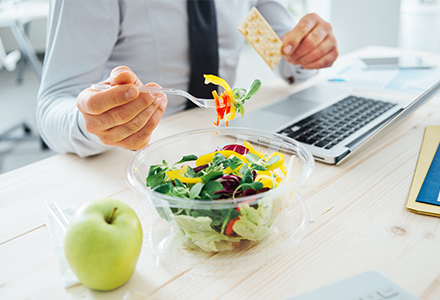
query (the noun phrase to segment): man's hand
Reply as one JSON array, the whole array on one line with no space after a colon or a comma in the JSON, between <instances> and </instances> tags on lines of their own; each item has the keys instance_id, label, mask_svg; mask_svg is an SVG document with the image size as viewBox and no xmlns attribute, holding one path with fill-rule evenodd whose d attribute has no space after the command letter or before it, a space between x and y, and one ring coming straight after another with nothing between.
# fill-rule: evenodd
<instances>
[{"instance_id":1,"label":"man's hand","mask_svg":"<svg viewBox=\"0 0 440 300\"><path fill-rule=\"evenodd\" d=\"M283 43L283 52L285 60L295 65L300 65L306 69L316 69L330 67L336 59L338 55L337 42L333 32L331 24L325 21L315 13L311 13L304 16L294 29L285 34L282 39Z\"/></svg>"},{"instance_id":2,"label":"man's hand","mask_svg":"<svg viewBox=\"0 0 440 300\"><path fill-rule=\"evenodd\" d=\"M132 71L127 67L118 67L113 69L108 80L104 82L113 85L109 90L101 91L96 91L89 88L81 92L77 99L77 106L84 117L86 130L90 133L95 135L100 139L103 144L117 146L131 150L139 150L148 144L152 133L158 124L167 106L167 98L165 94L161 93L140 93L138 87L143 84ZM149 83L148 86L159 86L154 83Z\"/></svg>"}]
</instances>

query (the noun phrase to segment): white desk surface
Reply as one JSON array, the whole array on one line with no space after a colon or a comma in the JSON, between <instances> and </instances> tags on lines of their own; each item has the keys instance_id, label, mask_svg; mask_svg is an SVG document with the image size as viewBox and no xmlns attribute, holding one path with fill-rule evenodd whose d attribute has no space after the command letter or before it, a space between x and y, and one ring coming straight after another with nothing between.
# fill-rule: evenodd
<instances>
[{"instance_id":1,"label":"white desk surface","mask_svg":"<svg viewBox=\"0 0 440 300\"><path fill-rule=\"evenodd\" d=\"M89 290L82 285L65 290L62 285L55 255L43 217L47 212L43 199L48 198L56 201L62 208L97 198L114 197L133 204L134 194L124 182L123 173L127 162L136 153L122 150L116 150L94 157L82 159L74 155L58 155L5 174L0 176L0 299L234 299L284 299L369 270L378 271L423 300L440 299L440 219L408 212L405 207L424 131L426 125L440 125L440 97L436 96L366 148L339 166L334 166L317 163L311 179L298 190L310 204L314 217L308 233L300 244L278 259L249 273L225 274L218 276L196 276L157 266L142 253L135 273L128 283L113 291L104 293ZM214 113L204 110L192 110L163 119L155 133L154 140L171 134L201 127L210 127L215 118ZM248 111L269 101L274 101L298 88L286 85L279 80L264 85L260 93L247 104ZM370 54L397 51L394 49L371 47L361 52Z\"/></svg>"}]
</instances>

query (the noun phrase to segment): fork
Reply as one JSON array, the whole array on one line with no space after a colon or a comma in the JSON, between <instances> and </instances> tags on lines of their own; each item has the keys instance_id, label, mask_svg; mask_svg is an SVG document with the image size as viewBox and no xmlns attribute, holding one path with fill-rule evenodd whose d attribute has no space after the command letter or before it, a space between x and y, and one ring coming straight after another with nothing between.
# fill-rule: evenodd
<instances>
[{"instance_id":1,"label":"fork","mask_svg":"<svg viewBox=\"0 0 440 300\"><path fill-rule=\"evenodd\" d=\"M138 87L140 92L162 92L166 94L173 94L182 96L188 99L198 106L205 109L211 109L216 107L214 99L208 99L198 98L194 96L183 90L171 88L162 88L147 86ZM109 84L92 84L91 89L99 91L103 91L111 88L113 86Z\"/></svg>"}]
</instances>

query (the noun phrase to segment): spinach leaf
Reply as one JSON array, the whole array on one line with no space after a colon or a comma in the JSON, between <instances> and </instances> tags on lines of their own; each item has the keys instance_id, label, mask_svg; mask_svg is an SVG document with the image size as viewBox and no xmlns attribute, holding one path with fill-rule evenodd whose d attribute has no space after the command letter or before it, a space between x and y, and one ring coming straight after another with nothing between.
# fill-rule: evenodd
<instances>
[{"instance_id":1,"label":"spinach leaf","mask_svg":"<svg viewBox=\"0 0 440 300\"><path fill-rule=\"evenodd\" d=\"M176 187L185 187L183 183L177 178L175 178L174 181Z\"/></svg>"},{"instance_id":2,"label":"spinach leaf","mask_svg":"<svg viewBox=\"0 0 440 300\"><path fill-rule=\"evenodd\" d=\"M168 170L169 166L168 163L164 160L162 162L163 166L165 166Z\"/></svg>"},{"instance_id":3,"label":"spinach leaf","mask_svg":"<svg viewBox=\"0 0 440 300\"><path fill-rule=\"evenodd\" d=\"M161 184L164 180L165 176L165 169L160 169L160 172L156 173L158 174L149 175L146 179L146 185L151 188L154 188Z\"/></svg>"},{"instance_id":4,"label":"spinach leaf","mask_svg":"<svg viewBox=\"0 0 440 300\"><path fill-rule=\"evenodd\" d=\"M232 169L230 170L235 170L237 168L244 163L243 162L243 161L238 158L239 157L234 156L232 157L227 159L227 162L229 166Z\"/></svg>"},{"instance_id":5,"label":"spinach leaf","mask_svg":"<svg viewBox=\"0 0 440 300\"><path fill-rule=\"evenodd\" d=\"M216 192L223 189L223 185L219 182L215 181L210 181L206 182L201 191L201 198L204 199L208 200L213 199L220 197L220 195L215 195L215 191Z\"/></svg>"},{"instance_id":6,"label":"spinach leaf","mask_svg":"<svg viewBox=\"0 0 440 300\"><path fill-rule=\"evenodd\" d=\"M239 213L236 209L230 208L228 209L221 209L219 210L224 219L228 222L230 220L232 220L240 216L240 211Z\"/></svg>"},{"instance_id":7,"label":"spinach leaf","mask_svg":"<svg viewBox=\"0 0 440 300\"><path fill-rule=\"evenodd\" d=\"M263 183L259 182L253 182L249 183L245 183L240 186L240 189L244 191L248 189L258 190L263 188Z\"/></svg>"},{"instance_id":8,"label":"spinach leaf","mask_svg":"<svg viewBox=\"0 0 440 300\"><path fill-rule=\"evenodd\" d=\"M183 156L183 157L180 161L176 162L173 166L184 162L197 160L199 158L195 155L185 155L187 156Z\"/></svg>"},{"instance_id":9,"label":"spinach leaf","mask_svg":"<svg viewBox=\"0 0 440 300\"><path fill-rule=\"evenodd\" d=\"M231 208L230 211L231 209L230 220L231 220L235 219L239 217L241 213L240 212L236 210Z\"/></svg>"},{"instance_id":10,"label":"spinach leaf","mask_svg":"<svg viewBox=\"0 0 440 300\"><path fill-rule=\"evenodd\" d=\"M242 117L244 117L245 109L243 105L239 103L234 103L234 106L239 113L240 113Z\"/></svg>"},{"instance_id":11,"label":"spinach leaf","mask_svg":"<svg viewBox=\"0 0 440 300\"><path fill-rule=\"evenodd\" d=\"M276 155L272 157L269 159L270 160L265 163L269 166L279 161L282 158L278 155Z\"/></svg>"},{"instance_id":12,"label":"spinach leaf","mask_svg":"<svg viewBox=\"0 0 440 300\"><path fill-rule=\"evenodd\" d=\"M253 175L252 171L248 168L244 173L243 176L240 181L240 184L252 183L253 181Z\"/></svg>"},{"instance_id":13,"label":"spinach leaf","mask_svg":"<svg viewBox=\"0 0 440 300\"><path fill-rule=\"evenodd\" d=\"M258 164L254 163L252 163L250 167L251 170L263 171L267 170L267 168Z\"/></svg>"},{"instance_id":14,"label":"spinach leaf","mask_svg":"<svg viewBox=\"0 0 440 300\"><path fill-rule=\"evenodd\" d=\"M245 173L249 170L249 166L246 164L242 164L244 165L240 168L239 173L242 177L243 177Z\"/></svg>"},{"instance_id":15,"label":"spinach leaf","mask_svg":"<svg viewBox=\"0 0 440 300\"><path fill-rule=\"evenodd\" d=\"M253 162L258 162L260 159L257 155L249 152L246 155L246 157L247 161L252 163Z\"/></svg>"},{"instance_id":16,"label":"spinach leaf","mask_svg":"<svg viewBox=\"0 0 440 300\"><path fill-rule=\"evenodd\" d=\"M195 184L194 184L190 190L189 195L190 198L192 199L196 199L199 195L204 185L204 184L199 182Z\"/></svg>"},{"instance_id":17,"label":"spinach leaf","mask_svg":"<svg viewBox=\"0 0 440 300\"><path fill-rule=\"evenodd\" d=\"M162 170L162 166L164 165L151 165L149 169L148 176L156 174Z\"/></svg>"},{"instance_id":18,"label":"spinach leaf","mask_svg":"<svg viewBox=\"0 0 440 300\"><path fill-rule=\"evenodd\" d=\"M192 167L188 166L187 171L185 174L186 177L193 178L197 177L197 175Z\"/></svg>"},{"instance_id":19,"label":"spinach leaf","mask_svg":"<svg viewBox=\"0 0 440 300\"><path fill-rule=\"evenodd\" d=\"M261 86L261 81L259 79L255 79L253 83L252 83L245 96L244 99L248 99L250 98L258 92Z\"/></svg>"},{"instance_id":20,"label":"spinach leaf","mask_svg":"<svg viewBox=\"0 0 440 300\"><path fill-rule=\"evenodd\" d=\"M226 163L226 158L223 154L219 153L216 153L213 158L212 163L213 166L219 166L219 165L224 163L225 161Z\"/></svg>"},{"instance_id":21,"label":"spinach leaf","mask_svg":"<svg viewBox=\"0 0 440 300\"><path fill-rule=\"evenodd\" d=\"M173 188L174 187L172 183L171 182L167 182L159 185L153 189L155 191L164 194L168 194Z\"/></svg>"},{"instance_id":22,"label":"spinach leaf","mask_svg":"<svg viewBox=\"0 0 440 300\"><path fill-rule=\"evenodd\" d=\"M202 180L205 184L210 181L222 176L223 174L223 172L221 171L215 171L215 170L206 174L201 177Z\"/></svg>"}]
</instances>

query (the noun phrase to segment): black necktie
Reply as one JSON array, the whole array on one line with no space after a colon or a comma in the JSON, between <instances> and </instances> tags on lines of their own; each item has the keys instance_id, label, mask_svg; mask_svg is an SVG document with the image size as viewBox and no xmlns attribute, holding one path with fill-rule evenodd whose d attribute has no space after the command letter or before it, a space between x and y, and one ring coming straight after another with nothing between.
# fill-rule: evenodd
<instances>
[{"instance_id":1,"label":"black necktie","mask_svg":"<svg viewBox=\"0 0 440 300\"><path fill-rule=\"evenodd\" d=\"M218 75L219 62L218 53L217 24L214 0L187 0L187 8L189 23L190 64L191 68L188 92L196 97L212 99L212 90L216 88L211 85L205 85L203 74L211 74ZM196 106L188 100L186 108L191 108Z\"/></svg>"}]
</instances>

